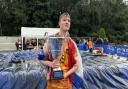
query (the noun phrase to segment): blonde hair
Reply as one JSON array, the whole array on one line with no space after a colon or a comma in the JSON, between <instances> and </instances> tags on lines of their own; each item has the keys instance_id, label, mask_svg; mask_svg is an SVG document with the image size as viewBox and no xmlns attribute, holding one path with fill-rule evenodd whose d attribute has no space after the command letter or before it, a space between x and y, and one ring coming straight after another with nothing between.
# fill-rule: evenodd
<instances>
[{"instance_id":1,"label":"blonde hair","mask_svg":"<svg viewBox=\"0 0 128 89\"><path fill-rule=\"evenodd\" d=\"M70 17L69 13L65 12L61 14L59 18L59 22L61 19L61 18L65 16L70 18Z\"/></svg>"}]
</instances>

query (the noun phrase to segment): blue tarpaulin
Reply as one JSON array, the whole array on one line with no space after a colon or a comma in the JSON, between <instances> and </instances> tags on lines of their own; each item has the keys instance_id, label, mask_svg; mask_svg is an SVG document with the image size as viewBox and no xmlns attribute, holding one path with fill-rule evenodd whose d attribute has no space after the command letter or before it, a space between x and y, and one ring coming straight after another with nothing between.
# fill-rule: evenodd
<instances>
[{"instance_id":1,"label":"blue tarpaulin","mask_svg":"<svg viewBox=\"0 0 128 89\"><path fill-rule=\"evenodd\" d=\"M104 49L104 53L114 55L120 56L128 58L128 46L118 45L103 45L95 44L93 49L97 48L98 47L102 47ZM87 49L83 48L88 46L84 44L78 44L77 46L79 50L86 50L84 51L89 50L87 48L85 48Z\"/></svg>"},{"instance_id":2,"label":"blue tarpaulin","mask_svg":"<svg viewBox=\"0 0 128 89\"><path fill-rule=\"evenodd\" d=\"M73 89L128 89L128 61L123 61L116 59L111 58L113 57L107 56L96 56L90 55L87 53L81 52L82 60L84 71L84 75L83 79L78 76L79 75L74 74L73 77L74 75ZM44 67L39 67L33 68L32 66L28 66L31 68L24 69L20 69L14 68L14 69L10 67L8 68L4 68L10 65L3 66L2 64L1 68L3 67L0 72L0 89L46 89L47 83L47 81L44 75L43 76ZM19 52L12 52L5 55L1 55L1 56L6 59L4 60L0 63L6 64L15 59L16 60L21 60L21 59L29 61L34 58L38 58L37 57L38 52L32 51L21 51ZM119 46L119 47L113 48L117 50L118 50L118 54L123 55L124 52L125 54L127 50L126 47ZM103 46L111 49L112 53L115 53L112 51L114 50L110 48L114 46L112 46L106 47L108 46ZM125 50L125 51L123 50L124 48ZM123 49L118 49L121 48Z\"/></svg>"}]
</instances>

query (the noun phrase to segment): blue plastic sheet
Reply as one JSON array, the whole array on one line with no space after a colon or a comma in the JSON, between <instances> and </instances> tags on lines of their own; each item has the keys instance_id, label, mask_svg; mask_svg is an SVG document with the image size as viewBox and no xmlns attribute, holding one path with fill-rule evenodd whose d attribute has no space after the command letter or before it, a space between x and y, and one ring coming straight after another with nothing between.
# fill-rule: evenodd
<instances>
[{"instance_id":1,"label":"blue plastic sheet","mask_svg":"<svg viewBox=\"0 0 128 89\"><path fill-rule=\"evenodd\" d=\"M118 59L116 60L108 56L104 57L94 56L90 55L87 53L81 53L83 63L84 71L84 77L83 79L78 76L79 75L74 74L73 77L74 75L73 89L128 89L128 61L119 61ZM31 68L33 66L29 66L30 68L26 69L16 70L16 68L5 68L9 66L8 65L3 67L0 72L0 89L46 89L47 83L47 81L43 74L44 68L45 67L39 67L41 68L35 67L36 68ZM7 58L3 61L4 64L9 63L12 59L21 60L25 60L29 61L34 58L38 61L37 59L38 57L38 53L40 53L36 51L36 52L32 50L33 51L28 51L12 52L5 55L2 55L3 58ZM106 50L107 48L106 52L114 54L117 52L118 55L121 55L126 56L127 51L127 47L123 46L115 46L105 45L103 46ZM107 51L107 50L111 50L112 51ZM116 51L114 50L116 49ZM7 59L8 57L8 61Z\"/></svg>"},{"instance_id":2,"label":"blue plastic sheet","mask_svg":"<svg viewBox=\"0 0 128 89\"><path fill-rule=\"evenodd\" d=\"M78 49L81 50L88 50L87 44L83 44L79 43L80 44L77 44Z\"/></svg>"},{"instance_id":3,"label":"blue plastic sheet","mask_svg":"<svg viewBox=\"0 0 128 89\"><path fill-rule=\"evenodd\" d=\"M114 55L120 56L128 58L128 46L116 45L96 45L93 47L103 47L104 49L104 53Z\"/></svg>"},{"instance_id":4,"label":"blue plastic sheet","mask_svg":"<svg viewBox=\"0 0 128 89\"><path fill-rule=\"evenodd\" d=\"M84 89L128 89L128 75L127 77L128 69L128 61L121 61L113 59L110 57L90 57L93 58L89 60L89 59L85 57L83 62L84 68L84 80L83 78L84 84L83 82ZM81 89L83 89L82 87Z\"/></svg>"},{"instance_id":5,"label":"blue plastic sheet","mask_svg":"<svg viewBox=\"0 0 128 89\"><path fill-rule=\"evenodd\" d=\"M104 53L114 55L120 56L128 58L128 46L118 45L109 45L99 44L95 44L93 49L98 48L96 47L100 47L104 49ZM77 44L78 49L81 50L86 50L84 51L88 50L87 45L85 44Z\"/></svg>"},{"instance_id":6,"label":"blue plastic sheet","mask_svg":"<svg viewBox=\"0 0 128 89\"><path fill-rule=\"evenodd\" d=\"M22 71L18 72L14 74L10 72L0 72L0 89L45 89L46 87L47 82L45 77L43 76L42 76L41 72L40 72L36 70L32 71L34 70L28 72Z\"/></svg>"}]
</instances>

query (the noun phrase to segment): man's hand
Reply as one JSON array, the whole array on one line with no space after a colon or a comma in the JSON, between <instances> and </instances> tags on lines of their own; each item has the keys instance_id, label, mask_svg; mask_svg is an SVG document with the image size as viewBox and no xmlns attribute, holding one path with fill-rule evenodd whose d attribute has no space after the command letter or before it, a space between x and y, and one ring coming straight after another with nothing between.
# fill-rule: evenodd
<instances>
[{"instance_id":1,"label":"man's hand","mask_svg":"<svg viewBox=\"0 0 128 89\"><path fill-rule=\"evenodd\" d=\"M52 64L52 68L55 68L60 67L60 63L59 60L53 60Z\"/></svg>"},{"instance_id":2,"label":"man's hand","mask_svg":"<svg viewBox=\"0 0 128 89\"><path fill-rule=\"evenodd\" d=\"M63 77L64 77L65 80L68 76L67 75L67 73L64 73Z\"/></svg>"}]
</instances>

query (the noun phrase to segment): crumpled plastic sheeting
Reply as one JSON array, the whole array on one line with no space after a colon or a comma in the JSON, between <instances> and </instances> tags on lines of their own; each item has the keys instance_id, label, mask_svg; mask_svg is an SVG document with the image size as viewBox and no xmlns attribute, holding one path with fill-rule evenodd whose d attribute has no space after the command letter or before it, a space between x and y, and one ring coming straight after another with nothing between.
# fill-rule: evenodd
<instances>
[{"instance_id":1,"label":"crumpled plastic sheeting","mask_svg":"<svg viewBox=\"0 0 128 89\"><path fill-rule=\"evenodd\" d=\"M103 57L98 56L94 56L87 54L89 55L82 55L84 71L84 77L82 80L78 75L74 74L74 76L73 89L128 89L128 61L121 61L117 59L116 60L111 57L107 56L108 57L103 56ZM43 70L40 70L40 68L38 69L36 69L13 71L10 69L8 69L0 71L0 89L46 89L47 84L47 80L46 79L43 75ZM37 57L36 51L35 53L33 50L32 54L29 50L28 52L20 52L11 53L7 56L7 54L3 57L8 56L6 57L9 59L11 59L13 57L20 58L18 59L23 59L27 58L27 60L29 60L33 57ZM31 55L33 56L30 56Z\"/></svg>"},{"instance_id":2,"label":"crumpled plastic sheeting","mask_svg":"<svg viewBox=\"0 0 128 89\"><path fill-rule=\"evenodd\" d=\"M42 77L42 73L36 70L32 70L28 72L24 71L20 71L14 74L11 72L0 72L0 89L45 89L46 87L46 83L47 85L46 80L46 79L43 75Z\"/></svg>"},{"instance_id":3,"label":"crumpled plastic sheeting","mask_svg":"<svg viewBox=\"0 0 128 89\"><path fill-rule=\"evenodd\" d=\"M38 63L37 56L37 55L39 51L29 50L25 50L27 51L22 51L10 52L2 53L1 51L0 56L0 60L1 58L0 62L1 66L0 71L0 89L45 89L47 84L46 78L45 78L43 74L44 74L43 71L44 67L40 65L40 66L36 63ZM21 61L27 61L23 63L26 66L26 62L29 63L28 67L19 66L20 67L16 66L10 65L10 62L13 60L19 61L23 60ZM33 63L34 61L34 65Z\"/></svg>"},{"instance_id":4,"label":"crumpled plastic sheeting","mask_svg":"<svg viewBox=\"0 0 128 89\"><path fill-rule=\"evenodd\" d=\"M84 85L84 88L80 88L83 89L128 89L128 61L123 61L116 59L116 60L111 57L105 56L107 57L91 56L84 56L83 60L84 72L84 77L83 82L84 82L82 86L83 87Z\"/></svg>"}]
</instances>

